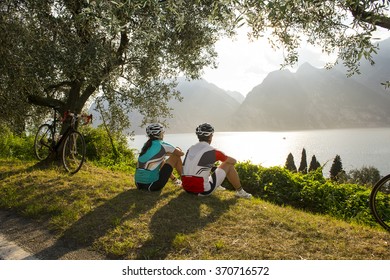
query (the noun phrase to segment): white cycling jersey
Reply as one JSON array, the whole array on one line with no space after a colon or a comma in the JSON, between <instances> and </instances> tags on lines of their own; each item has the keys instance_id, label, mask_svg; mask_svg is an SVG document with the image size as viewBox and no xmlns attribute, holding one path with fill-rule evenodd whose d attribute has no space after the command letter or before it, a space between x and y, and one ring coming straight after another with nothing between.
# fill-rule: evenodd
<instances>
[{"instance_id":1,"label":"white cycling jersey","mask_svg":"<svg viewBox=\"0 0 390 280\"><path fill-rule=\"evenodd\" d=\"M184 189L190 192L199 193L206 192L211 189L210 181L215 183L214 179L210 178L211 170L214 165L216 161L224 161L228 158L224 153L214 148L208 143L202 141L190 147L187 152L185 158L183 162L183 166L182 183Z\"/></svg>"}]
</instances>

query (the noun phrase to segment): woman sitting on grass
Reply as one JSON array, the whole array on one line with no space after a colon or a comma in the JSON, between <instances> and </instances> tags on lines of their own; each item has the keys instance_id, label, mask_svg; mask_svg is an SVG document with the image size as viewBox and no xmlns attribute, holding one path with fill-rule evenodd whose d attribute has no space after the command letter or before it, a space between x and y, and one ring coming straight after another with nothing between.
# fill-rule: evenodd
<instances>
[{"instance_id":1,"label":"woman sitting on grass","mask_svg":"<svg viewBox=\"0 0 390 280\"><path fill-rule=\"evenodd\" d=\"M174 177L172 173L174 167L181 176L182 172L182 162L181 158L184 154L181 149L173 146L163 141L164 133L164 129L162 125L158 123L150 124L146 129L146 132L149 139L144 145L139 156L135 176L135 181L138 189L150 191L159 191L165 186L169 178L170 178L174 181L175 185L181 185L181 181ZM166 156L169 156L167 160L165 160Z\"/></svg>"}]
</instances>

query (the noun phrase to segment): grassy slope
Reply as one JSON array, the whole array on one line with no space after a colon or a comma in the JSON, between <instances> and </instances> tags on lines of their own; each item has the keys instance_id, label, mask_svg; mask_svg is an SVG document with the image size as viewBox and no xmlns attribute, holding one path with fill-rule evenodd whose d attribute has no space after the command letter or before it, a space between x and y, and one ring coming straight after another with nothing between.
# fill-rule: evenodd
<instances>
[{"instance_id":1,"label":"grassy slope","mask_svg":"<svg viewBox=\"0 0 390 280\"><path fill-rule=\"evenodd\" d=\"M36 218L38 222L48 222L51 229L61 236L60 240L74 247L90 246L112 258L123 259L390 259L390 236L387 232L362 226L350 224L324 216L307 213L287 207L279 207L257 198L252 200L236 199L232 191L219 191L211 197L195 197L170 184L160 193L141 192L135 189L132 176L128 174L113 172L87 165L76 175L70 176L60 168L42 169L35 167L33 162L19 162L7 160L0 160L0 208L13 210L25 216Z\"/></svg>"}]
</instances>

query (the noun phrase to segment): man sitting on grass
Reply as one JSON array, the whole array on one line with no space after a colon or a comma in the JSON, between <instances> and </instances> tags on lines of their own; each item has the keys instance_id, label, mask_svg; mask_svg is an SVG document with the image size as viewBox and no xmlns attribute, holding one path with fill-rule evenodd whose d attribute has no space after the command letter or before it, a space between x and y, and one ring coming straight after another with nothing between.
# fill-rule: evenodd
<instances>
[{"instance_id":1,"label":"man sitting on grass","mask_svg":"<svg viewBox=\"0 0 390 280\"><path fill-rule=\"evenodd\" d=\"M214 129L209 123L200 124L196 129L196 135L198 136L199 142L188 149L183 164L182 185L187 192L196 194L202 196L206 196L211 194L221 185L226 177L236 190L236 197L249 198L253 197L242 188L238 174L234 166L237 161L233 158L226 155L222 152L214 148L210 145L213 137ZM213 168L216 161L222 162L217 168Z\"/></svg>"}]
</instances>

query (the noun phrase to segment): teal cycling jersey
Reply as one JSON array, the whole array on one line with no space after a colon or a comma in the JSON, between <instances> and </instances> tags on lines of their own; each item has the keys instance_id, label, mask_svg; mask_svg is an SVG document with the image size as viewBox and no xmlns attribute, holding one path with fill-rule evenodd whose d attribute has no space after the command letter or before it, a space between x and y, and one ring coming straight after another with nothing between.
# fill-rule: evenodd
<instances>
[{"instance_id":1,"label":"teal cycling jersey","mask_svg":"<svg viewBox=\"0 0 390 280\"><path fill-rule=\"evenodd\" d=\"M143 155L138 158L137 168L135 174L135 180L137 183L148 184L155 182L159 179L159 172L162 164L168 152L169 153L174 153L175 147L161 140L153 140L150 148Z\"/></svg>"}]
</instances>

